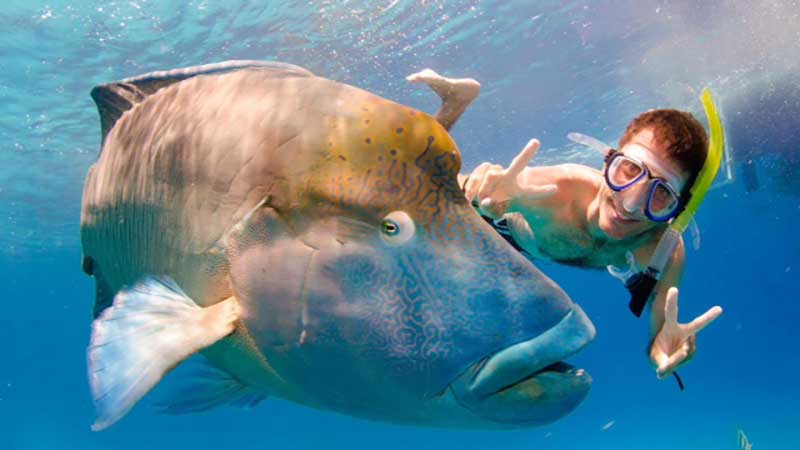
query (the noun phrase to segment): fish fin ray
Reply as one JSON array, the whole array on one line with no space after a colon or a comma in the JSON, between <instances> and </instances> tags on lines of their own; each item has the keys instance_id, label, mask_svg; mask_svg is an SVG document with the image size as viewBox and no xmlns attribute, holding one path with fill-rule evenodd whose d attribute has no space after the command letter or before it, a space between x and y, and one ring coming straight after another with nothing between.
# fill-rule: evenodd
<instances>
[{"instance_id":1,"label":"fish fin ray","mask_svg":"<svg viewBox=\"0 0 800 450\"><path fill-rule=\"evenodd\" d=\"M225 371L211 365L206 362L202 368L194 373L191 382L184 387L156 402L155 405L162 414L177 415L203 412L224 405L229 405L244 408L252 408L265 399L266 395L245 385L232 375Z\"/></svg>"},{"instance_id":2,"label":"fish fin ray","mask_svg":"<svg viewBox=\"0 0 800 450\"><path fill-rule=\"evenodd\" d=\"M89 380L98 418L92 426L92 430L103 430L121 418L174 367L191 355L232 333L238 314L238 305L234 296L206 308L199 307L169 278L146 277L131 287L120 290L114 298L113 304L104 310L92 324L91 340L87 353Z\"/></svg>"}]
</instances>

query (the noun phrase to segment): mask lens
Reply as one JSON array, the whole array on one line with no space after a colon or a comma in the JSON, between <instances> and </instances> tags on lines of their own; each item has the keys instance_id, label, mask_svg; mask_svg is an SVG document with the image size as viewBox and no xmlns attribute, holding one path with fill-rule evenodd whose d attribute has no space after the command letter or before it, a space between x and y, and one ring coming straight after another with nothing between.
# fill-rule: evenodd
<instances>
[{"instance_id":1,"label":"mask lens","mask_svg":"<svg viewBox=\"0 0 800 450\"><path fill-rule=\"evenodd\" d=\"M608 181L618 188L623 188L637 181L644 174L644 168L637 162L623 155L620 155L612 160L608 170L609 174Z\"/></svg>"},{"instance_id":2,"label":"mask lens","mask_svg":"<svg viewBox=\"0 0 800 450\"><path fill-rule=\"evenodd\" d=\"M678 205L679 202L678 197L668 186L659 180L656 180L653 185L652 191L648 206L651 214L656 217L667 217L673 212Z\"/></svg>"}]
</instances>

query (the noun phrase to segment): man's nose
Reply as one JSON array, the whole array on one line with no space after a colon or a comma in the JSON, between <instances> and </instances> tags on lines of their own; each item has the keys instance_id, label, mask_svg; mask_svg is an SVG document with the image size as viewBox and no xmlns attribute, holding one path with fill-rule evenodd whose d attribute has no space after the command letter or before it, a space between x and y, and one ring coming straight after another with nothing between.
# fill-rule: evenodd
<instances>
[{"instance_id":1,"label":"man's nose","mask_svg":"<svg viewBox=\"0 0 800 450\"><path fill-rule=\"evenodd\" d=\"M627 213L632 214L643 215L648 192L647 187L647 183L640 183L635 184L623 192L622 206Z\"/></svg>"}]
</instances>

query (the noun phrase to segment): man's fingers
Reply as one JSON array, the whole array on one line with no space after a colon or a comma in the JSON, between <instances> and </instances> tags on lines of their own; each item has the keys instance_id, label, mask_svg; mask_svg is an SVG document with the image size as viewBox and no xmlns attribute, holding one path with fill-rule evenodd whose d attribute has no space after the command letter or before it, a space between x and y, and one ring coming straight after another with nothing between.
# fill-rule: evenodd
<instances>
[{"instance_id":1,"label":"man's fingers","mask_svg":"<svg viewBox=\"0 0 800 450\"><path fill-rule=\"evenodd\" d=\"M509 199L507 198L497 198L494 191L501 180L503 176L503 172L490 172L485 175L477 191L477 197L480 202L488 198L492 197L493 200L498 201L504 201Z\"/></svg>"},{"instance_id":2,"label":"man's fingers","mask_svg":"<svg viewBox=\"0 0 800 450\"><path fill-rule=\"evenodd\" d=\"M693 357L697 350L696 339L696 335L691 333L687 338L684 344L684 347L687 353L687 361Z\"/></svg>"},{"instance_id":3,"label":"man's fingers","mask_svg":"<svg viewBox=\"0 0 800 450\"><path fill-rule=\"evenodd\" d=\"M688 355L688 352L684 345L683 348L670 356L663 361L660 361L657 370L657 376L661 379L670 375L680 364L684 362Z\"/></svg>"},{"instance_id":4,"label":"man's fingers","mask_svg":"<svg viewBox=\"0 0 800 450\"><path fill-rule=\"evenodd\" d=\"M465 195L468 201L471 202L475 199L479 185L480 180L473 176L470 176L465 185L464 190Z\"/></svg>"},{"instance_id":5,"label":"man's fingers","mask_svg":"<svg viewBox=\"0 0 800 450\"><path fill-rule=\"evenodd\" d=\"M496 207L500 205L506 206L512 194L520 188L515 179L528 165L540 147L539 140L531 139L525 147L513 160L507 169L503 170L501 166L484 163L478 166L472 173L464 185L464 192L467 199L472 202L476 199L480 202L490 198ZM526 187L520 192L533 199L546 197L554 194L557 190L553 184L545 186Z\"/></svg>"},{"instance_id":6,"label":"man's fingers","mask_svg":"<svg viewBox=\"0 0 800 450\"><path fill-rule=\"evenodd\" d=\"M508 208L509 202L507 201L495 201L490 198L488 198L481 201L479 206L482 213L488 217L494 219L498 219L503 216L506 212Z\"/></svg>"},{"instance_id":7,"label":"man's fingers","mask_svg":"<svg viewBox=\"0 0 800 450\"><path fill-rule=\"evenodd\" d=\"M523 150L514 158L506 171L507 176L514 178L526 168L540 147L540 142L536 139L532 139L527 144Z\"/></svg>"},{"instance_id":8,"label":"man's fingers","mask_svg":"<svg viewBox=\"0 0 800 450\"><path fill-rule=\"evenodd\" d=\"M510 181L516 187L516 176L526 168L541 145L538 140L532 139L518 155L514 158L509 167L505 170L500 166L487 163L483 163L476 168L469 177L464 186L464 194L470 202L476 199L481 201L492 196L499 183ZM545 186L540 188L532 188L528 194L536 198L545 197L555 193L555 187ZM496 203L507 202L510 193L504 193L503 198L492 198Z\"/></svg>"},{"instance_id":9,"label":"man's fingers","mask_svg":"<svg viewBox=\"0 0 800 450\"><path fill-rule=\"evenodd\" d=\"M686 325L687 330L692 334L696 334L703 329L713 321L717 319L721 315L723 311L720 306L714 306L707 311L703 314L699 316Z\"/></svg>"},{"instance_id":10,"label":"man's fingers","mask_svg":"<svg viewBox=\"0 0 800 450\"><path fill-rule=\"evenodd\" d=\"M675 287L670 287L667 293L664 312L665 312L665 324L677 324L678 312L678 289Z\"/></svg>"},{"instance_id":11,"label":"man's fingers","mask_svg":"<svg viewBox=\"0 0 800 450\"><path fill-rule=\"evenodd\" d=\"M482 163L471 173L464 187L464 192L468 201L472 202L478 194L478 191L486 173L491 168L491 164L487 163Z\"/></svg>"}]
</instances>

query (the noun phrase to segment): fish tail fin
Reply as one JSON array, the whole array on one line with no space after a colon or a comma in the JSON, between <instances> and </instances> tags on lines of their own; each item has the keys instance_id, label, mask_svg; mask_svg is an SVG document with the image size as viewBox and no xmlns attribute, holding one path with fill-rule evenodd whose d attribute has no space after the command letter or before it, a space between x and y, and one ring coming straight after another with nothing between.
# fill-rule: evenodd
<instances>
[{"instance_id":1,"label":"fish tail fin","mask_svg":"<svg viewBox=\"0 0 800 450\"><path fill-rule=\"evenodd\" d=\"M239 309L236 299L232 297L204 309L193 302L173 280L166 278L147 277L130 287L119 291L114 298L112 306L104 310L92 325L91 341L87 353L89 381L98 416L91 428L96 431L106 428L122 417L173 368L191 355L230 334L238 317Z\"/></svg>"}]
</instances>

